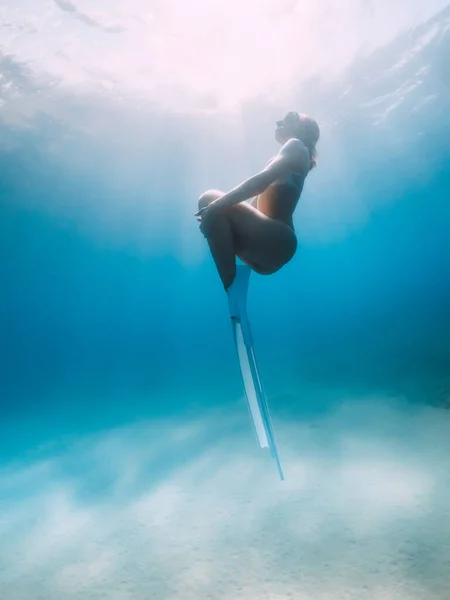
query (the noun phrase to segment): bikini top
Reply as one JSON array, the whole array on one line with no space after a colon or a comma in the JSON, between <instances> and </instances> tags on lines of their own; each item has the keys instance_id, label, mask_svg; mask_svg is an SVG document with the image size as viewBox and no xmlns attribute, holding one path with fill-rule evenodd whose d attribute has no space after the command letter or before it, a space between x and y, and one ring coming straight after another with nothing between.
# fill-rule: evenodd
<instances>
[{"instance_id":1,"label":"bikini top","mask_svg":"<svg viewBox=\"0 0 450 600\"><path fill-rule=\"evenodd\" d=\"M286 178L274 181L272 185L277 184L282 184L291 185L299 189L300 193L303 188L304 182L309 171L305 173L292 173ZM307 149L311 160L311 150L306 146Z\"/></svg>"},{"instance_id":2,"label":"bikini top","mask_svg":"<svg viewBox=\"0 0 450 600\"><path fill-rule=\"evenodd\" d=\"M290 185L294 187L298 190L300 196L303 189L304 183L307 175L309 171L306 173L292 173L286 178L276 180L270 185ZM248 200L249 203L253 202L254 198L252 198ZM309 148L307 148L309 153L311 159L311 152ZM270 160L268 164L270 164Z\"/></svg>"}]
</instances>

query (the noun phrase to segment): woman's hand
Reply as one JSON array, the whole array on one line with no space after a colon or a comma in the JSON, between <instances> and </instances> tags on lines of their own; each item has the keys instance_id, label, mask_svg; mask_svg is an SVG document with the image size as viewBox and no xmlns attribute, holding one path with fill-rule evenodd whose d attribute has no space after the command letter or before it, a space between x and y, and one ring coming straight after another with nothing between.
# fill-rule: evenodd
<instances>
[{"instance_id":1,"label":"woman's hand","mask_svg":"<svg viewBox=\"0 0 450 600\"><path fill-rule=\"evenodd\" d=\"M200 223L200 230L205 237L209 236L211 232L211 228L218 217L219 217L222 210L222 206L216 201L214 201L207 206L201 209L194 215Z\"/></svg>"}]
</instances>

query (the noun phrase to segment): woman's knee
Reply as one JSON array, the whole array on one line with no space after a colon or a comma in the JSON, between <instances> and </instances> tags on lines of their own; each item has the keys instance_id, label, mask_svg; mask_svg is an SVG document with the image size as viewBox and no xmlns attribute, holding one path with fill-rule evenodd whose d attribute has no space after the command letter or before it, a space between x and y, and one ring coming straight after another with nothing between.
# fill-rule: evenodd
<instances>
[{"instance_id":1,"label":"woman's knee","mask_svg":"<svg viewBox=\"0 0 450 600\"><path fill-rule=\"evenodd\" d=\"M216 200L224 194L224 193L218 190L208 190L201 194L201 195L198 200L198 208L199 210L207 206L211 203Z\"/></svg>"}]
</instances>

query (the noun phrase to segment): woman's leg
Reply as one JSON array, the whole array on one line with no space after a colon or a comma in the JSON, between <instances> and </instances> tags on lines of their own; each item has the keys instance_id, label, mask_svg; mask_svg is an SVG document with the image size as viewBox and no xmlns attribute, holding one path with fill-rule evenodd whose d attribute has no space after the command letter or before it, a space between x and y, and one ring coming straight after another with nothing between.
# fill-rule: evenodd
<instances>
[{"instance_id":1,"label":"woman's leg","mask_svg":"<svg viewBox=\"0 0 450 600\"><path fill-rule=\"evenodd\" d=\"M221 191L212 189L205 192L199 197L198 202L198 210L201 210L220 197L226 193Z\"/></svg>"},{"instance_id":2,"label":"woman's leg","mask_svg":"<svg viewBox=\"0 0 450 600\"><path fill-rule=\"evenodd\" d=\"M220 277L224 286L226 292L233 282L236 274L236 252L231 224L227 218L218 218L212 225L210 234L207 239L210 250ZM200 196L198 203L199 210L219 198L224 193L217 190L209 190Z\"/></svg>"},{"instance_id":3,"label":"woman's leg","mask_svg":"<svg viewBox=\"0 0 450 600\"><path fill-rule=\"evenodd\" d=\"M294 256L297 246L297 241L294 231L287 225L281 221L269 218L254 207L246 203L239 203L221 211L210 228L210 232L207 239L213 258L226 291L234 281L236 270L235 260L237 256L257 272L261 274L271 274L277 271ZM214 189L203 194L199 200L199 209L220 197L222 193Z\"/></svg>"}]
</instances>

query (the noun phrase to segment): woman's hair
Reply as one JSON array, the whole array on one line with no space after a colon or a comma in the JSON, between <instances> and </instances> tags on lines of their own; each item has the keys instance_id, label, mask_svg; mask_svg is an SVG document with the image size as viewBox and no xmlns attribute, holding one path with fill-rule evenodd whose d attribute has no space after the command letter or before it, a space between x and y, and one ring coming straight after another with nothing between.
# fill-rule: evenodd
<instances>
[{"instance_id":1,"label":"woman's hair","mask_svg":"<svg viewBox=\"0 0 450 600\"><path fill-rule=\"evenodd\" d=\"M309 150L311 162L310 169L311 170L315 167L317 163L316 159L317 155L316 145L320 136L320 129L318 123L313 118L306 114L302 113L299 116L299 132L298 137L305 145Z\"/></svg>"}]
</instances>

